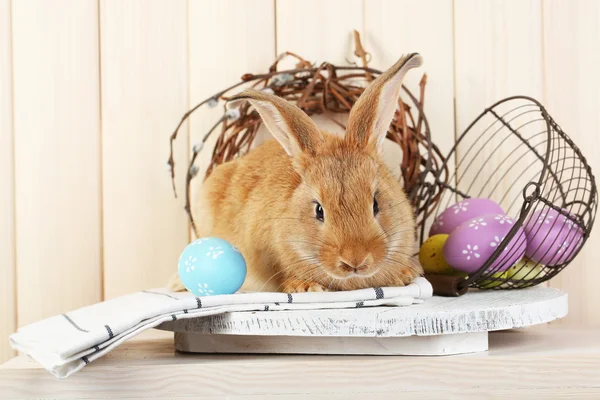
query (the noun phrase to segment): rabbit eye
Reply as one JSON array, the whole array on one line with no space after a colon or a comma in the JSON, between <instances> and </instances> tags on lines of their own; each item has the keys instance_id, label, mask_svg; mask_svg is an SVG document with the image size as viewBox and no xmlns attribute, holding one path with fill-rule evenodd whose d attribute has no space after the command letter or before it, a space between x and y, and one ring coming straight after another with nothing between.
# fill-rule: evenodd
<instances>
[{"instance_id":1,"label":"rabbit eye","mask_svg":"<svg viewBox=\"0 0 600 400\"><path fill-rule=\"evenodd\" d=\"M377 198L374 198L373 203L373 213L375 217L379 212L379 208L378 203L376 199Z\"/></svg>"},{"instance_id":2,"label":"rabbit eye","mask_svg":"<svg viewBox=\"0 0 600 400\"><path fill-rule=\"evenodd\" d=\"M324 221L324 211L321 205L317 202L315 202L315 217L322 222Z\"/></svg>"}]
</instances>

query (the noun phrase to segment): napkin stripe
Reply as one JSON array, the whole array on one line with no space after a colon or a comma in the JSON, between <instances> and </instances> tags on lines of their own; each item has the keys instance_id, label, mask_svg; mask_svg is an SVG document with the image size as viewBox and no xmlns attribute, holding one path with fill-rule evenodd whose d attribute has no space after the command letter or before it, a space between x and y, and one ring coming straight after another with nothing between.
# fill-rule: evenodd
<instances>
[{"instance_id":1,"label":"napkin stripe","mask_svg":"<svg viewBox=\"0 0 600 400\"><path fill-rule=\"evenodd\" d=\"M89 360L87 357L88 356L84 356L81 358L85 363L86 365L89 364L90 361Z\"/></svg>"},{"instance_id":2,"label":"napkin stripe","mask_svg":"<svg viewBox=\"0 0 600 400\"><path fill-rule=\"evenodd\" d=\"M164 296L168 297L172 299L179 300L179 298L172 296L166 293L162 293L145 290L142 290L143 293L146 293L151 294Z\"/></svg>"},{"instance_id":3,"label":"napkin stripe","mask_svg":"<svg viewBox=\"0 0 600 400\"><path fill-rule=\"evenodd\" d=\"M198 297L195 298L197 303L197 308L202 308L202 303L200 298Z\"/></svg>"},{"instance_id":4,"label":"napkin stripe","mask_svg":"<svg viewBox=\"0 0 600 400\"><path fill-rule=\"evenodd\" d=\"M384 298L384 292L382 288L378 287L374 288L376 299L380 299Z\"/></svg>"},{"instance_id":5,"label":"napkin stripe","mask_svg":"<svg viewBox=\"0 0 600 400\"><path fill-rule=\"evenodd\" d=\"M111 339L115 336L114 335L111 328L110 329L109 325L104 325L104 326L106 329L109 335L109 339Z\"/></svg>"},{"instance_id":6,"label":"napkin stripe","mask_svg":"<svg viewBox=\"0 0 600 400\"><path fill-rule=\"evenodd\" d=\"M364 306L364 302L362 301L356 303L356 308L360 308Z\"/></svg>"},{"instance_id":7,"label":"napkin stripe","mask_svg":"<svg viewBox=\"0 0 600 400\"><path fill-rule=\"evenodd\" d=\"M83 329L76 324L70 317L65 314L62 314L63 317L74 327L78 330L85 333L89 333L90 332L84 329Z\"/></svg>"},{"instance_id":8,"label":"napkin stripe","mask_svg":"<svg viewBox=\"0 0 600 400\"><path fill-rule=\"evenodd\" d=\"M293 301L293 299L292 294L289 293L287 294L288 298L288 303L292 303Z\"/></svg>"}]
</instances>

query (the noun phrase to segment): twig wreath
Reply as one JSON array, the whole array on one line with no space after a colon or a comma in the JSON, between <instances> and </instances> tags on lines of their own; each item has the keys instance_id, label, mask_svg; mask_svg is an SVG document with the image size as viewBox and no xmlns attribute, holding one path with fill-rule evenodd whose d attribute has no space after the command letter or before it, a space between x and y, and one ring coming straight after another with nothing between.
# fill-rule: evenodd
<instances>
[{"instance_id":1,"label":"twig wreath","mask_svg":"<svg viewBox=\"0 0 600 400\"><path fill-rule=\"evenodd\" d=\"M358 32L354 30L355 54L360 60L363 66L354 65L340 66L325 62L317 67L295 53L287 52L281 54L269 68L268 72L261 74L244 73L240 81L218 92L201 102L185 113L170 138L170 155L168 162L174 192L176 196L173 144L183 123L197 110L204 105L215 108L220 101L227 102L231 91L245 85L274 94L295 104L310 116L320 114L329 118L344 129L344 125L333 118L333 114L347 114L369 83L382 72L368 66L370 56L363 47ZM414 207L418 225L433 211L448 181L448 169L444 157L436 145L431 141L429 125L423 110L427 77L424 73L420 83L419 100L403 85L403 95L398 101L398 106L386 138L399 145L403 153L400 165L405 190ZM220 126L221 131L214 147L211 161L204 176L205 180L216 166L245 154L250 150L262 122L258 112L248 103L237 109L225 110L222 116L193 148L186 179L186 201L185 208L194 231L195 225L191 213L190 184L199 171L194 162L211 134ZM278 71L278 65L283 59L291 57L296 60L296 69Z\"/></svg>"}]
</instances>

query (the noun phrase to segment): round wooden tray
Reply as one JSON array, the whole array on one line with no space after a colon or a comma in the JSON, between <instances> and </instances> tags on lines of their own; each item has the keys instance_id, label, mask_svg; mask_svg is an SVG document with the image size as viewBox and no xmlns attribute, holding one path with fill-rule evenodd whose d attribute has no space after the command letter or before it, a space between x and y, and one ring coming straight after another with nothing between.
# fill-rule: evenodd
<instances>
[{"instance_id":1,"label":"round wooden tray","mask_svg":"<svg viewBox=\"0 0 600 400\"><path fill-rule=\"evenodd\" d=\"M194 319L184 319L162 324L157 328L175 332L175 346L178 351L204 353L254 353L341 354L437 355L467 353L488 350L488 331L518 328L549 322L567 316L568 302L567 294L556 289L538 286L531 288L516 290L471 291L461 297L433 297L422 304L405 307L372 307L335 310L236 312Z\"/></svg>"}]
</instances>

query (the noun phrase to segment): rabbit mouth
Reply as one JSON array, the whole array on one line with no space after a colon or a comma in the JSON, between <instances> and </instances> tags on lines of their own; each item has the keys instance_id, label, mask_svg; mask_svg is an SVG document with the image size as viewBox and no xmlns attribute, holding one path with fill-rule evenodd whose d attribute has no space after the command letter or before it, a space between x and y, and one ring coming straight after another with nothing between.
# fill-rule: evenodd
<instances>
[{"instance_id":1,"label":"rabbit mouth","mask_svg":"<svg viewBox=\"0 0 600 400\"><path fill-rule=\"evenodd\" d=\"M329 276L335 279L340 280L344 280L360 278L363 279L371 278L379 272L379 268L375 268L367 266L364 268L348 268L348 266L344 264L345 265L339 265L337 269L344 272L332 271L326 271Z\"/></svg>"}]
</instances>

